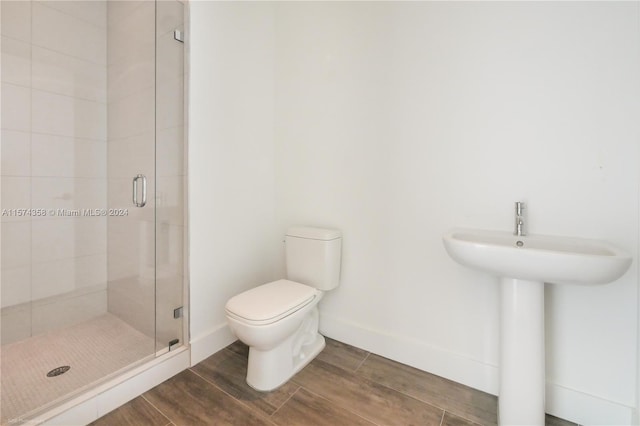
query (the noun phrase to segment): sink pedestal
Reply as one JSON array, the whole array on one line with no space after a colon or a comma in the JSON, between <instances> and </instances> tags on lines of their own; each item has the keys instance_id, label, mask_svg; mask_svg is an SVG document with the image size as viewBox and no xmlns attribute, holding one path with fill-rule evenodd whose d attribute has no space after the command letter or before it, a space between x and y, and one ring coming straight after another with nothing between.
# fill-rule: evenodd
<instances>
[{"instance_id":1,"label":"sink pedestal","mask_svg":"<svg viewBox=\"0 0 640 426\"><path fill-rule=\"evenodd\" d=\"M501 318L500 383L498 403L499 425L545 425L545 360L544 337L544 283L510 278L501 278Z\"/></svg>"}]
</instances>

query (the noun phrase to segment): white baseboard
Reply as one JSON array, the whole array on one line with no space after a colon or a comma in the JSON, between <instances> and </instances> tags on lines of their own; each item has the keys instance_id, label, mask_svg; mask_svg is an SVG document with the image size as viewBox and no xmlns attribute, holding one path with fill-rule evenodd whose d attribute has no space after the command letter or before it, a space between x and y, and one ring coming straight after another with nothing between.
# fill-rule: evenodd
<instances>
[{"instance_id":1,"label":"white baseboard","mask_svg":"<svg viewBox=\"0 0 640 426\"><path fill-rule=\"evenodd\" d=\"M28 421L27 424L38 425L57 426L86 425L138 396L189 367L190 354L189 349L185 347L159 357L91 390L84 394L41 415L34 419Z\"/></svg>"},{"instance_id":2,"label":"white baseboard","mask_svg":"<svg viewBox=\"0 0 640 426\"><path fill-rule=\"evenodd\" d=\"M553 383L547 382L546 387L546 411L551 415L583 425L604 425L608 426L617 425L628 425L635 424L635 408L588 394Z\"/></svg>"},{"instance_id":3,"label":"white baseboard","mask_svg":"<svg viewBox=\"0 0 640 426\"><path fill-rule=\"evenodd\" d=\"M476 360L439 348L427 345L417 340L401 336L389 334L379 330L374 330L331 315L321 313L320 320L320 332L326 336L352 345L390 359L457 382L494 395L498 394L498 367L480 362Z\"/></svg>"},{"instance_id":4,"label":"white baseboard","mask_svg":"<svg viewBox=\"0 0 640 426\"><path fill-rule=\"evenodd\" d=\"M195 365L215 353L232 343L237 339L225 322L211 329L207 332L191 339L190 345L191 349L191 366Z\"/></svg>"},{"instance_id":5,"label":"white baseboard","mask_svg":"<svg viewBox=\"0 0 640 426\"><path fill-rule=\"evenodd\" d=\"M490 365L438 347L429 346L417 340L368 328L333 315L321 312L320 321L320 332L327 337L361 348L376 354L494 395L498 395L499 385L499 370L497 365ZM635 418L635 408L570 389L557 384L548 382L546 386L546 410L548 414L584 425L631 425Z\"/></svg>"}]
</instances>

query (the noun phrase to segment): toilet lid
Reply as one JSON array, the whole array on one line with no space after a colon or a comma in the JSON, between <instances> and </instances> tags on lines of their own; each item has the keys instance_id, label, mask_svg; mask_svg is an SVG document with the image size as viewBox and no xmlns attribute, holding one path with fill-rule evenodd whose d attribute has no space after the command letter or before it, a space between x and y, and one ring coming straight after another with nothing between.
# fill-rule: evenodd
<instances>
[{"instance_id":1,"label":"toilet lid","mask_svg":"<svg viewBox=\"0 0 640 426\"><path fill-rule=\"evenodd\" d=\"M237 317L253 322L258 322L262 324L268 324L276 321L294 312L310 302L317 296L317 289L299 283L283 279L262 285L244 292L231 298L226 305L227 312Z\"/></svg>"}]
</instances>

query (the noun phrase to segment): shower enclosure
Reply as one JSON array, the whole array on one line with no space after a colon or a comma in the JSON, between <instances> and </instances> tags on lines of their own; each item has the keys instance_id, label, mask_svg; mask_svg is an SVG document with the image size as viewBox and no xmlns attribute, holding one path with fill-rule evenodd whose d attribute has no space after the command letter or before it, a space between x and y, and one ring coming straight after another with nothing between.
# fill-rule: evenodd
<instances>
[{"instance_id":1,"label":"shower enclosure","mask_svg":"<svg viewBox=\"0 0 640 426\"><path fill-rule=\"evenodd\" d=\"M185 272L186 205L185 124L185 31L184 24L185 4L177 0L1 1L1 131L1 293L1 424L20 424L133 368L180 347L186 339Z\"/></svg>"}]
</instances>

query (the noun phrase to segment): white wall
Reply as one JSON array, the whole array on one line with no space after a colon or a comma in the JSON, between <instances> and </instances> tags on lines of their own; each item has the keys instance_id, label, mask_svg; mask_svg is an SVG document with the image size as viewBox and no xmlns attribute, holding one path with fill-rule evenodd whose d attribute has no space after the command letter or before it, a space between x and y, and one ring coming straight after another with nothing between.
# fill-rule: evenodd
<instances>
[{"instance_id":1,"label":"white wall","mask_svg":"<svg viewBox=\"0 0 640 426\"><path fill-rule=\"evenodd\" d=\"M640 45L637 3L328 3L192 4L191 201L192 332L195 336L222 323L225 298L249 286L248 281L273 274L268 261L281 258L280 247L270 244L291 224L332 226L344 231L343 284L322 301L322 329L327 335L493 393L497 392L498 336L498 297L496 279L458 266L445 254L440 237L451 226L511 230L514 200L527 201L530 232L606 239L638 257L640 114ZM638 271L636 263L620 281L601 287L547 287L547 411L580 423L628 423L637 401ZM237 145L221 147L222 139L234 140ZM260 219L251 229L243 228L248 221ZM242 229L239 245L232 228ZM238 116L238 104L243 104L244 117ZM262 167L252 167L261 154ZM271 78L276 90L267 94ZM276 173L275 188L268 173Z\"/></svg>"},{"instance_id":2,"label":"white wall","mask_svg":"<svg viewBox=\"0 0 640 426\"><path fill-rule=\"evenodd\" d=\"M276 277L277 252L281 249L281 238L276 237L274 195L274 19L272 6L248 3L192 2L190 6L191 25L190 80L189 214L190 228L190 324L191 340L194 345L194 362L230 338L225 328L224 304L232 295Z\"/></svg>"},{"instance_id":3,"label":"white wall","mask_svg":"<svg viewBox=\"0 0 640 426\"><path fill-rule=\"evenodd\" d=\"M279 10L277 31L277 182L280 229L291 223L327 224L344 230L345 244L342 287L326 297L322 308L325 332L491 392L497 392L494 366L498 365L498 302L495 280L456 265L445 254L439 237L450 227L459 226L509 230L512 226L513 200L527 200L530 232L603 238L635 254L638 250L638 149L639 76L637 4L495 4L477 3L345 4L293 4ZM634 407L636 357L637 265L617 283L596 288L547 286L548 382L567 388L623 406ZM612 420L584 408L566 407L557 386L550 386L550 410L582 422Z\"/></svg>"}]
</instances>

